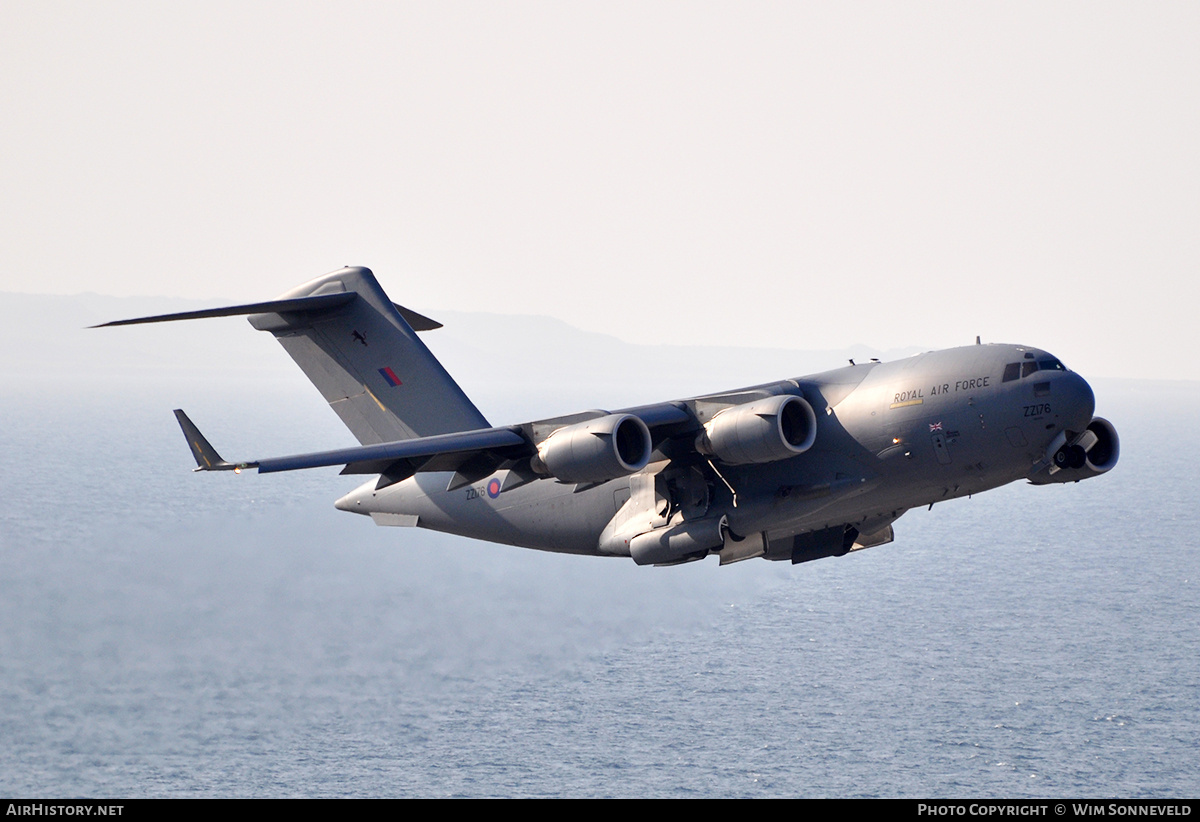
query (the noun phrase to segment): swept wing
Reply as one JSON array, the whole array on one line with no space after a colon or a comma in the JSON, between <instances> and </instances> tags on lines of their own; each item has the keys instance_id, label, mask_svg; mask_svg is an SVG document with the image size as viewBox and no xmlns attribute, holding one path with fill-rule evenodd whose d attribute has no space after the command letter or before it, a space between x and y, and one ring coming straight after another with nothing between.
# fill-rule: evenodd
<instances>
[{"instance_id":1,"label":"swept wing","mask_svg":"<svg viewBox=\"0 0 1200 822\"><path fill-rule=\"evenodd\" d=\"M572 417L511 426L478 429L318 452L231 462L223 459L181 408L174 412L197 464L197 471L241 470L255 468L262 474L342 465L342 474L380 474L379 487L384 487L421 472L456 472L452 485L464 484L489 475L498 468L513 465L536 456L539 434L567 427L566 422L577 423L610 416L636 416L651 430L663 434L691 422L691 416L684 408L674 404L666 403L636 408L616 415L598 411Z\"/></svg>"}]
</instances>

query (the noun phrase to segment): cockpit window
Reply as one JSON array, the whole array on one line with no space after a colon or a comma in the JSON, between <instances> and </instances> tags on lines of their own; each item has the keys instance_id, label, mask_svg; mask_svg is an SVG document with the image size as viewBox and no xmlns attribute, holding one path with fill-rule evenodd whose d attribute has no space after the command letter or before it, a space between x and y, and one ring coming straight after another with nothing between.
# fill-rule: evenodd
<instances>
[{"instance_id":1,"label":"cockpit window","mask_svg":"<svg viewBox=\"0 0 1200 822\"><path fill-rule=\"evenodd\" d=\"M1003 375L1003 383L1027 377L1040 371L1068 371L1062 362L1055 357L1045 357L1035 362L1032 358L1032 354L1026 353L1025 357L1030 359L1006 364Z\"/></svg>"}]
</instances>

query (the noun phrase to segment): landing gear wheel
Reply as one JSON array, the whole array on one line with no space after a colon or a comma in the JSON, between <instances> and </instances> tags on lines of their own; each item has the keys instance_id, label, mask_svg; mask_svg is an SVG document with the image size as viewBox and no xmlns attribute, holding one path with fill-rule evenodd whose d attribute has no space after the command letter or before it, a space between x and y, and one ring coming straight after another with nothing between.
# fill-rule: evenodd
<instances>
[{"instance_id":1,"label":"landing gear wheel","mask_svg":"<svg viewBox=\"0 0 1200 822\"><path fill-rule=\"evenodd\" d=\"M1069 453L1069 467L1073 469L1081 468L1086 464L1087 454L1081 445L1073 445L1068 449Z\"/></svg>"},{"instance_id":2,"label":"landing gear wheel","mask_svg":"<svg viewBox=\"0 0 1200 822\"><path fill-rule=\"evenodd\" d=\"M1061 469L1075 469L1082 468L1086 463L1087 455L1085 450L1080 445L1072 445L1061 448L1054 454L1053 461L1056 466Z\"/></svg>"}]
</instances>

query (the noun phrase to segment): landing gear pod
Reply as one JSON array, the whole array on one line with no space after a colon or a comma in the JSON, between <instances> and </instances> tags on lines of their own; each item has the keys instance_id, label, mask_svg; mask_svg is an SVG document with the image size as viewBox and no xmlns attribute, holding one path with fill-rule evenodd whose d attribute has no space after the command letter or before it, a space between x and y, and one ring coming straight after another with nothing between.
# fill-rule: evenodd
<instances>
[{"instance_id":1,"label":"landing gear pod","mask_svg":"<svg viewBox=\"0 0 1200 822\"><path fill-rule=\"evenodd\" d=\"M551 476L561 481L581 483L606 481L637 472L647 465L653 448L650 432L645 423L637 417L629 414L613 414L558 429L539 445L531 464L536 472Z\"/></svg>"},{"instance_id":2,"label":"landing gear pod","mask_svg":"<svg viewBox=\"0 0 1200 822\"><path fill-rule=\"evenodd\" d=\"M629 543L630 554L637 565L673 564L704 557L711 551L719 549L724 543L724 517L684 522L672 527L657 529L634 537Z\"/></svg>"},{"instance_id":3,"label":"landing gear pod","mask_svg":"<svg viewBox=\"0 0 1200 822\"><path fill-rule=\"evenodd\" d=\"M816 440L817 418L810 404L801 397L793 395L780 395L723 410L707 423L695 442L697 450L726 464L733 465L767 463L795 456L809 449Z\"/></svg>"}]
</instances>

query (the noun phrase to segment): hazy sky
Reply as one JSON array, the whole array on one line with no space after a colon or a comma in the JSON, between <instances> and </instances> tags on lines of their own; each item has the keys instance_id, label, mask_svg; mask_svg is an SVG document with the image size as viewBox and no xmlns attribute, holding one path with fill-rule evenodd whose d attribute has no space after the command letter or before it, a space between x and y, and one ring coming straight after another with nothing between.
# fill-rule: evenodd
<instances>
[{"instance_id":1,"label":"hazy sky","mask_svg":"<svg viewBox=\"0 0 1200 822\"><path fill-rule=\"evenodd\" d=\"M829 348L847 345L943 347L982 339L1040 344L1086 375L1200 378L1196 313L1200 298L1200 3L1075 3L502 3L66 3L4 0L0 13L0 291L163 295L257 301L346 263L371 266L394 299L435 316L438 308L548 315L632 341Z\"/></svg>"}]
</instances>

